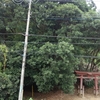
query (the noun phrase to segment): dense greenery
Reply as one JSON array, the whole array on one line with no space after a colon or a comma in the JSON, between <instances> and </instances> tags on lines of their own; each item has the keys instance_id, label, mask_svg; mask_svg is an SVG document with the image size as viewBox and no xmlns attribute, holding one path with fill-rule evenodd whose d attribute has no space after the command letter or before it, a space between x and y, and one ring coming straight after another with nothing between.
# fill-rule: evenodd
<instances>
[{"instance_id":1,"label":"dense greenery","mask_svg":"<svg viewBox=\"0 0 100 100\"><path fill-rule=\"evenodd\" d=\"M100 41L99 37L100 37L99 33L100 29L100 14L96 12L95 6L93 2L89 2L88 5L85 0L75 0L75 2L51 2L47 2L43 0L42 2L32 3L31 16L28 45L26 64L25 79L25 86L35 84L37 87L39 92L48 92L56 88L61 88L64 92L69 93L73 92L74 86L76 81L74 73L75 70L80 70L97 71L100 64L100 59L98 58L100 55L99 43ZM2 91L0 95L1 100L8 100L17 100L19 84L20 74L23 54L24 38L25 30L26 26L27 18L28 5L18 4L13 3L12 0L1 0L0 3L0 55L1 59L0 60L0 91ZM19 32L21 34L15 34Z\"/></svg>"},{"instance_id":2,"label":"dense greenery","mask_svg":"<svg viewBox=\"0 0 100 100\"><path fill-rule=\"evenodd\" d=\"M74 50L74 47L68 43L64 41L62 42L57 43L59 44L53 44L48 42L39 48L36 49L38 50L35 55L34 53L32 56L29 57L32 58L28 60L28 62L30 66L34 66L33 68L31 67L32 70L34 75L33 76L34 80L36 83L40 92L42 91L43 92L49 91L55 87L53 86L60 86L60 88L61 88L66 92L71 92L74 87L74 81L75 81L74 79L75 77L73 73L74 73L74 68L76 67L75 64L76 66L76 61L77 61L73 55L72 50ZM65 85L66 84L68 85Z\"/></svg>"}]
</instances>

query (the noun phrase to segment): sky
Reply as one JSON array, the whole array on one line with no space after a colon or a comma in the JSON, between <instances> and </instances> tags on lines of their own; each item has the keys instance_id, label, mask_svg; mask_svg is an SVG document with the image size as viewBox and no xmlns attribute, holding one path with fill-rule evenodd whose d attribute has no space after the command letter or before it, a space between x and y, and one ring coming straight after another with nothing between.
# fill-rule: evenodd
<instances>
[{"instance_id":1,"label":"sky","mask_svg":"<svg viewBox=\"0 0 100 100\"><path fill-rule=\"evenodd\" d=\"M93 0L96 5L98 10L100 10L100 0Z\"/></svg>"}]
</instances>

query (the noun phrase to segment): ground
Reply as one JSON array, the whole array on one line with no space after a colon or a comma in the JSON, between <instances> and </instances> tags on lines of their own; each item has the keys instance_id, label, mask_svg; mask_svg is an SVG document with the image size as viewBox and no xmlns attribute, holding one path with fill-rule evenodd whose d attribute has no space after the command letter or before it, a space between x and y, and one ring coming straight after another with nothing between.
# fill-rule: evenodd
<instances>
[{"instance_id":1,"label":"ground","mask_svg":"<svg viewBox=\"0 0 100 100\"><path fill-rule=\"evenodd\" d=\"M90 89L85 89L85 92L84 97L81 96L77 94L77 92L76 88L74 94L66 94L64 93L60 90L55 90L51 92L47 93L35 93L33 94L34 100L100 100L100 94L97 96L96 97L93 93L93 89L92 88ZM25 92L24 97L26 98L27 96L31 97L32 95L32 93L30 92ZM27 99L24 100L29 100Z\"/></svg>"}]
</instances>

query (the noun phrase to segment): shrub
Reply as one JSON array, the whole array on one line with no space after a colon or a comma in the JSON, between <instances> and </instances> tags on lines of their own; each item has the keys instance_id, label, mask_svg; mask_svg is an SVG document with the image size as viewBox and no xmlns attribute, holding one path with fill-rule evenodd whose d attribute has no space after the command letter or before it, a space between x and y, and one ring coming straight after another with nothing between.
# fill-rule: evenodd
<instances>
[{"instance_id":1,"label":"shrub","mask_svg":"<svg viewBox=\"0 0 100 100\"><path fill-rule=\"evenodd\" d=\"M13 100L17 100L18 94L18 89L19 87L18 86L19 80L17 75L15 74L10 73L10 69L9 71L9 75L8 73L0 73L0 100ZM2 98L3 99L1 99L1 98Z\"/></svg>"}]
</instances>

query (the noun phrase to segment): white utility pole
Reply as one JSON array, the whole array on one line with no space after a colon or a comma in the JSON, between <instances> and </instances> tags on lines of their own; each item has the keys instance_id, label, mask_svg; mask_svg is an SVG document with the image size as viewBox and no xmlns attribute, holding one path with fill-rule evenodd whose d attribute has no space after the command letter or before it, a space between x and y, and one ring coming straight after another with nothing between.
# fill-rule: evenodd
<instances>
[{"instance_id":1,"label":"white utility pole","mask_svg":"<svg viewBox=\"0 0 100 100\"><path fill-rule=\"evenodd\" d=\"M29 6L27 20L26 31L25 35L25 39L24 50L23 55L22 66L21 75L20 82L19 95L18 100L23 100L23 94L24 80L25 66L26 61L26 57L27 49L28 41L29 27L30 20L31 6L32 0L29 0Z\"/></svg>"}]
</instances>

